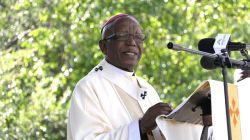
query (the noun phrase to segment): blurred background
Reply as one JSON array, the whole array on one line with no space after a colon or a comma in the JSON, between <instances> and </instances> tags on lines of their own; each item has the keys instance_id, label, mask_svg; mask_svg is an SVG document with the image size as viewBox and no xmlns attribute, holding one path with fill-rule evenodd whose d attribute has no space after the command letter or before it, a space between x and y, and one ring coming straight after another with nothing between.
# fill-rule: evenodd
<instances>
[{"instance_id":1,"label":"blurred background","mask_svg":"<svg viewBox=\"0 0 250 140\"><path fill-rule=\"evenodd\" d=\"M250 33L250 3L245 0L217 0L213 1L191 0L87 0L80 1L75 0L0 0L0 139L66 139L67 112L70 105L70 100L75 84L95 66L103 57L98 45L100 37L100 27L110 16L120 13L128 13L134 15L140 22L144 31L148 38L145 44L145 52L139 65L136 70L136 74L142 76L151 83L158 92L163 101L171 103L175 107L184 99L191 94L200 83L205 80L212 79L222 81L221 69L209 71L204 69L200 66L200 56L183 52L178 52L167 49L166 45L170 41L180 44L184 47L198 50L197 46L200 39L210 37L214 37L219 33L226 33L231 34L232 41L237 41L250 43L249 37ZM230 58L239 59L244 59L238 52L233 52ZM228 81L233 82L233 74L234 70L229 69Z\"/></svg>"}]
</instances>

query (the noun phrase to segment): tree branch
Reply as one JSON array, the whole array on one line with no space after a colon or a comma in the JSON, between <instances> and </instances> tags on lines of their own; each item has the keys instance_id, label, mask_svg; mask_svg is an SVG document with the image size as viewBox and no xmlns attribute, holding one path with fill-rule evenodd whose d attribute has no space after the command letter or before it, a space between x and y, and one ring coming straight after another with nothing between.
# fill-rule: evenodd
<instances>
[{"instance_id":1,"label":"tree branch","mask_svg":"<svg viewBox=\"0 0 250 140\"><path fill-rule=\"evenodd\" d=\"M23 32L18 35L14 36L11 41L9 41L5 47L5 49L8 49L13 46L17 44L19 42L17 41L27 36L31 31L31 29L29 29Z\"/></svg>"}]
</instances>

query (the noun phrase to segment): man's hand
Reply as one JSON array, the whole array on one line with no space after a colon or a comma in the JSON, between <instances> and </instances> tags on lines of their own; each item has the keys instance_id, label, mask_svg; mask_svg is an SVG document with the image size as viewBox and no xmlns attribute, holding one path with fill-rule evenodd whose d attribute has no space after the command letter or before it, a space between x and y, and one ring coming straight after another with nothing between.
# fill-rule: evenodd
<instances>
[{"instance_id":1,"label":"man's hand","mask_svg":"<svg viewBox=\"0 0 250 140\"><path fill-rule=\"evenodd\" d=\"M154 129L157 125L155 120L157 116L165 114L166 115L168 115L172 110L171 106L169 104L165 103L159 103L149 108L144 115L139 121L139 125L141 133L143 134L148 132Z\"/></svg>"}]
</instances>

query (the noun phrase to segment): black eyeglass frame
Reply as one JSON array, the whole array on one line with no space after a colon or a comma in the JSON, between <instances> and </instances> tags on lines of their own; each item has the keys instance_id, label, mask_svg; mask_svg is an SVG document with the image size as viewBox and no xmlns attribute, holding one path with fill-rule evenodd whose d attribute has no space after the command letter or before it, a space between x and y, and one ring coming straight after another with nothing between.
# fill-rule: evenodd
<instances>
[{"instance_id":1,"label":"black eyeglass frame","mask_svg":"<svg viewBox=\"0 0 250 140\"><path fill-rule=\"evenodd\" d=\"M147 36L145 34L141 33L137 33L137 35L142 35L142 39L136 38L135 37L136 34L123 33L119 32L118 33L114 33L103 39L101 40L109 41L107 40L112 40L125 41L129 39L129 36L133 36L133 39L137 42L144 42L147 38ZM125 37L126 36L121 36L122 34L125 35L127 36ZM120 40L119 38L120 37Z\"/></svg>"}]
</instances>

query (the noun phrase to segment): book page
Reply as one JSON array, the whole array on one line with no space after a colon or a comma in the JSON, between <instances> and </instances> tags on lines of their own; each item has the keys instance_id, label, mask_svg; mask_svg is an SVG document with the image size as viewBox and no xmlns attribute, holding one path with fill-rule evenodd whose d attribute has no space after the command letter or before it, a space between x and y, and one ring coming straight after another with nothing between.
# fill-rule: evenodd
<instances>
[{"instance_id":1,"label":"book page","mask_svg":"<svg viewBox=\"0 0 250 140\"><path fill-rule=\"evenodd\" d=\"M201 124L202 126L202 116L201 118L202 111L200 105L203 100L203 99L211 97L210 92L209 82L207 81L203 81L198 87L188 98L179 105L168 115L164 115L160 116L163 117L167 119L172 119L179 122L186 122L194 124Z\"/></svg>"}]
</instances>

